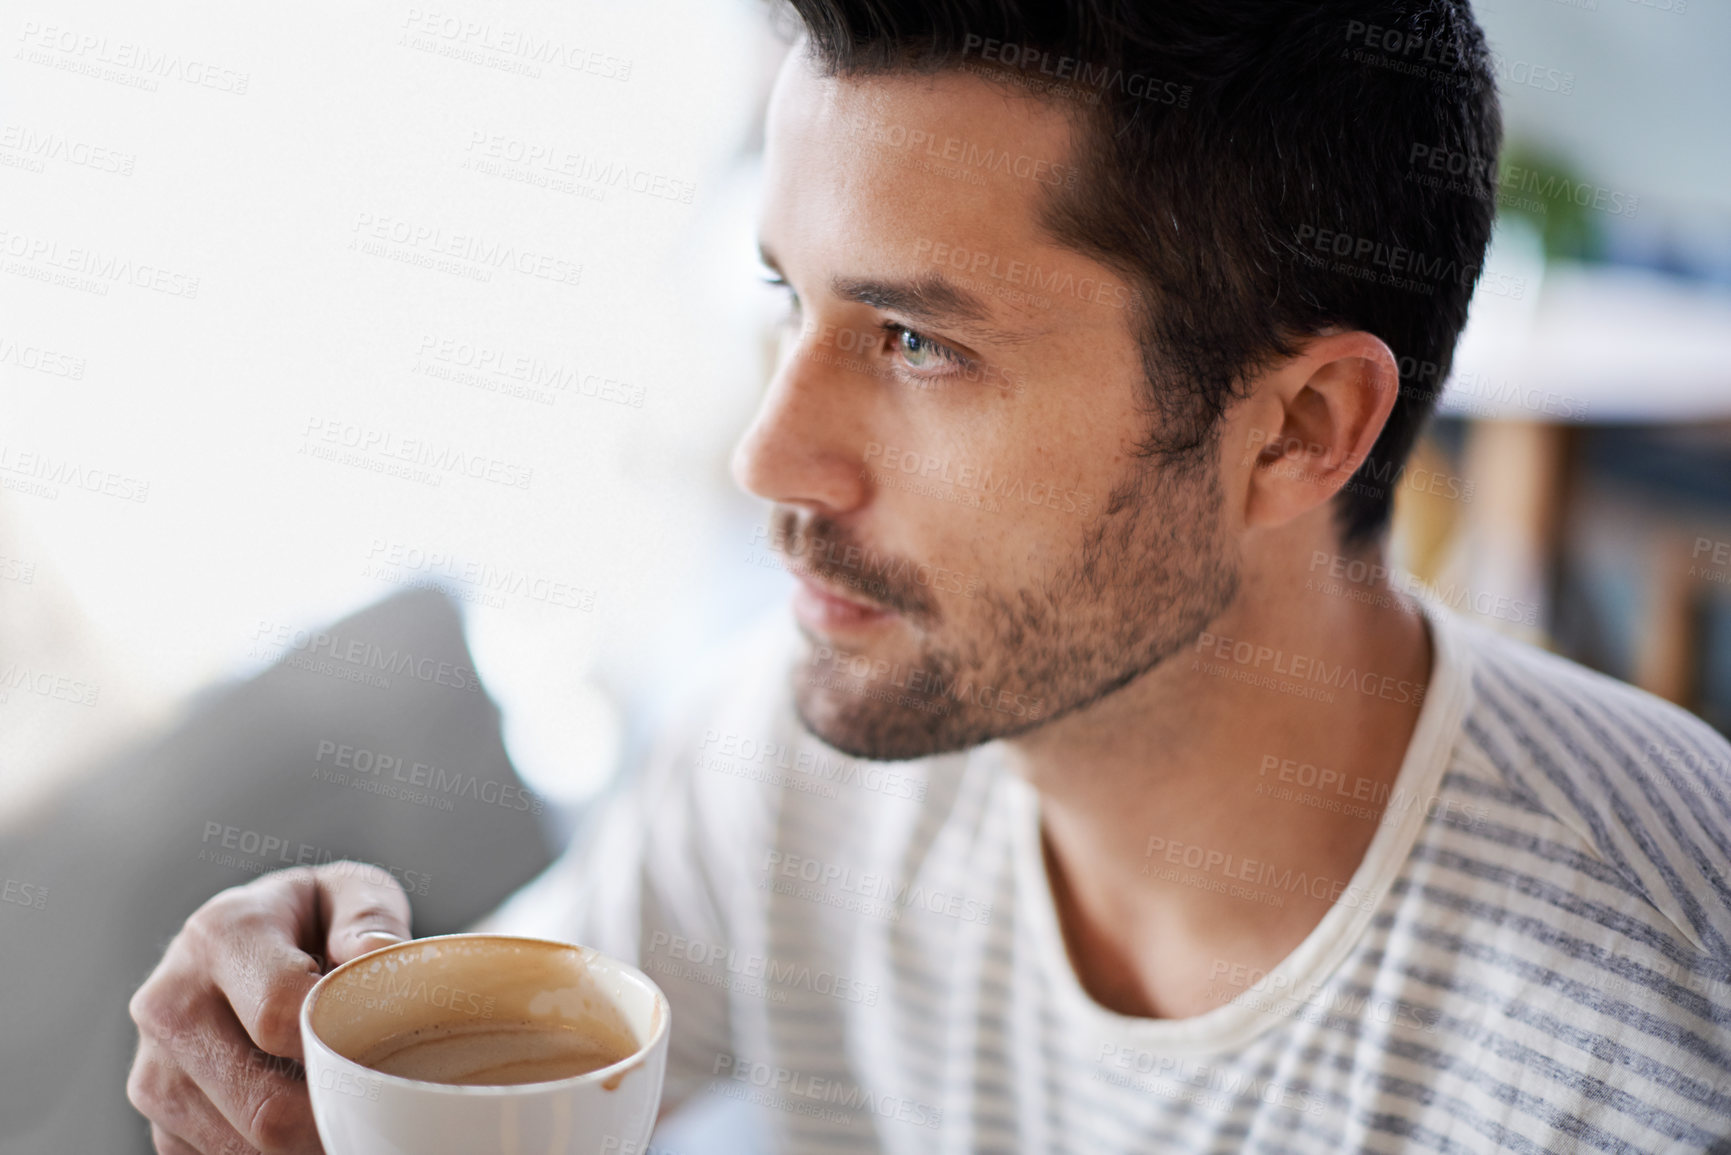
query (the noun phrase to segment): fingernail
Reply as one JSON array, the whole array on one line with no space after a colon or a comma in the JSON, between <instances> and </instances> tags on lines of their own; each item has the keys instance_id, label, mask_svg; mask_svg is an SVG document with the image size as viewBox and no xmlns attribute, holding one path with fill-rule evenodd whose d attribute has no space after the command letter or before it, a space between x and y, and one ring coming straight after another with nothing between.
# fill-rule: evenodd
<instances>
[{"instance_id":1,"label":"fingernail","mask_svg":"<svg viewBox=\"0 0 1731 1155\"><path fill-rule=\"evenodd\" d=\"M357 936L358 941L364 944L369 940L381 940L372 944L369 949L376 949L406 941L403 937L391 932L379 931L366 931Z\"/></svg>"}]
</instances>

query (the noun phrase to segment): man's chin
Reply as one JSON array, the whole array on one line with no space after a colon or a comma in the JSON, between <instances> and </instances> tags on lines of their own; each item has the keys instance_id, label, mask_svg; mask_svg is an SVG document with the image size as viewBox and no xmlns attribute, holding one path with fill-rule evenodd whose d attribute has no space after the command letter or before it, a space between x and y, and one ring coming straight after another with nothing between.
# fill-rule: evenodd
<instances>
[{"instance_id":1,"label":"man's chin","mask_svg":"<svg viewBox=\"0 0 1731 1155\"><path fill-rule=\"evenodd\" d=\"M845 700L845 692L795 688L794 700L795 712L805 729L828 746L848 756L873 761L901 761L921 758L944 752L941 741L923 727L911 726L888 708L865 709L858 703Z\"/></svg>"},{"instance_id":2,"label":"man's chin","mask_svg":"<svg viewBox=\"0 0 1731 1155\"><path fill-rule=\"evenodd\" d=\"M792 672L793 703L800 722L813 736L846 755L873 761L906 761L962 751L1039 723L1010 724L1010 719L990 717L985 710L975 719L963 714L969 704L877 685L866 680L816 674L801 663Z\"/></svg>"}]
</instances>

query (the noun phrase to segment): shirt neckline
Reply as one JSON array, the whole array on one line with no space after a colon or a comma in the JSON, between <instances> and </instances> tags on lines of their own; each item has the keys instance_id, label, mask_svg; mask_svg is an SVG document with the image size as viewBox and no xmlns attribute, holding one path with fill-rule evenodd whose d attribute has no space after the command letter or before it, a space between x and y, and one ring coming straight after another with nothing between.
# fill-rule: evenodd
<instances>
[{"instance_id":1,"label":"shirt neckline","mask_svg":"<svg viewBox=\"0 0 1731 1155\"><path fill-rule=\"evenodd\" d=\"M1377 900L1355 907L1337 903L1301 943L1258 984L1266 992L1289 992L1288 998L1247 990L1232 1001L1202 1014L1181 1019L1154 1019L1120 1014L1097 1003L1076 978L1059 926L1041 845L1039 795L1026 781L1008 770L999 776L1009 794L1018 915L1029 919L1036 956L1054 994L1070 1020L1140 1045L1181 1052L1211 1052L1241 1046L1290 1017L1303 1005L1303 993L1318 990L1359 943L1416 842L1429 808L1415 801L1397 821L1382 821L1349 884L1348 894L1377 893ZM1470 654L1447 610L1422 597L1419 601L1432 644L1432 666L1424 702L1391 791L1391 798L1427 799L1433 796L1452 756L1471 693Z\"/></svg>"}]
</instances>

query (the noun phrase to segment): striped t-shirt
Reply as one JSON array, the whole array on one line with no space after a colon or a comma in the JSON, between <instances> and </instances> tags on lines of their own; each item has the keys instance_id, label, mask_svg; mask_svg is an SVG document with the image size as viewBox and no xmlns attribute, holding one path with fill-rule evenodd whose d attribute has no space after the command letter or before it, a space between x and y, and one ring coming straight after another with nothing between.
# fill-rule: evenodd
<instances>
[{"instance_id":1,"label":"striped t-shirt","mask_svg":"<svg viewBox=\"0 0 1731 1155\"><path fill-rule=\"evenodd\" d=\"M489 920L489 927L580 941L639 964L659 982L674 1006L666 1101L713 1093L754 1103L772 1149L793 1152L1014 1152L1731 1151L1731 748L1699 720L1648 695L1431 609L1435 663L1415 732L1367 854L1352 878L1331 884L1156 847L1148 869L1190 871L1194 885L1228 886L1275 906L1298 886L1333 899L1328 913L1296 950L1268 975L1221 962L1216 979L1233 1000L1191 1019L1157 1020L1120 1015L1097 1004L1077 981L1062 940L1040 850L1038 795L1000 764L997 745L906 764L849 760L808 737L793 715L786 685L797 636L786 626L762 633L728 669L727 687L675 731L562 860ZM1303 805L1357 805L1302 764L1276 763L1264 777Z\"/></svg>"}]
</instances>

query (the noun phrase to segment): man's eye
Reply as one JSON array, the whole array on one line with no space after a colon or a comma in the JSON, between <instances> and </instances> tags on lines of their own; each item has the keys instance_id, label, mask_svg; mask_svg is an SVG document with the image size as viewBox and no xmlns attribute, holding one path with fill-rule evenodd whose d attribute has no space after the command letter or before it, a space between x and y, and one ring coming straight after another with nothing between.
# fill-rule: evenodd
<instances>
[{"instance_id":1,"label":"man's eye","mask_svg":"<svg viewBox=\"0 0 1731 1155\"><path fill-rule=\"evenodd\" d=\"M790 312L797 313L800 307L800 300L798 295L784 278L778 275L765 275L762 279L763 284L786 291L787 303Z\"/></svg>"},{"instance_id":2,"label":"man's eye","mask_svg":"<svg viewBox=\"0 0 1731 1155\"><path fill-rule=\"evenodd\" d=\"M939 369L947 366L966 365L966 359L953 350L897 323L889 322L882 326L891 339L906 364L913 369Z\"/></svg>"}]
</instances>

